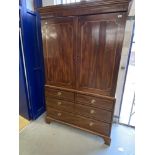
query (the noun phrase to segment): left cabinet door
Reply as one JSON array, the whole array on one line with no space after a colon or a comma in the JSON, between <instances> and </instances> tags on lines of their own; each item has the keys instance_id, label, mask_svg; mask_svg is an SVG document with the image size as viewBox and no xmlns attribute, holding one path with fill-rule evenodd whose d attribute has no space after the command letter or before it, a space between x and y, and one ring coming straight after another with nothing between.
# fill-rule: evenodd
<instances>
[{"instance_id":1,"label":"left cabinet door","mask_svg":"<svg viewBox=\"0 0 155 155\"><path fill-rule=\"evenodd\" d=\"M42 20L42 36L43 42L44 58L45 72L45 76L46 80L45 85L50 85L63 87L70 88L74 88L75 86L75 66L74 62L75 58L75 44L76 40L75 35L75 18L71 17L63 17L61 18L47 18Z\"/></svg>"}]
</instances>

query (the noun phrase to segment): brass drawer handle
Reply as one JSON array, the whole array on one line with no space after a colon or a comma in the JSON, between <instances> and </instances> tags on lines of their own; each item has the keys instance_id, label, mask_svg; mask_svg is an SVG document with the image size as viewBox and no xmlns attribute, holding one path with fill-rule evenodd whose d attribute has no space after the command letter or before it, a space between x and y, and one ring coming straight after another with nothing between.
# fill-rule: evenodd
<instances>
[{"instance_id":1,"label":"brass drawer handle","mask_svg":"<svg viewBox=\"0 0 155 155\"><path fill-rule=\"evenodd\" d=\"M60 96L63 94L60 92L58 92L57 95Z\"/></svg>"},{"instance_id":2,"label":"brass drawer handle","mask_svg":"<svg viewBox=\"0 0 155 155\"><path fill-rule=\"evenodd\" d=\"M96 112L94 110L90 110L90 113L93 114Z\"/></svg>"},{"instance_id":3,"label":"brass drawer handle","mask_svg":"<svg viewBox=\"0 0 155 155\"><path fill-rule=\"evenodd\" d=\"M90 121L89 126L93 126L94 124L95 123L91 122Z\"/></svg>"},{"instance_id":4,"label":"brass drawer handle","mask_svg":"<svg viewBox=\"0 0 155 155\"><path fill-rule=\"evenodd\" d=\"M61 105L62 104L59 100L57 104L57 105Z\"/></svg>"},{"instance_id":5,"label":"brass drawer handle","mask_svg":"<svg viewBox=\"0 0 155 155\"><path fill-rule=\"evenodd\" d=\"M59 116L61 116L61 113L56 114Z\"/></svg>"},{"instance_id":6,"label":"brass drawer handle","mask_svg":"<svg viewBox=\"0 0 155 155\"><path fill-rule=\"evenodd\" d=\"M92 104L96 102L95 98L94 100L93 98L91 101Z\"/></svg>"}]
</instances>

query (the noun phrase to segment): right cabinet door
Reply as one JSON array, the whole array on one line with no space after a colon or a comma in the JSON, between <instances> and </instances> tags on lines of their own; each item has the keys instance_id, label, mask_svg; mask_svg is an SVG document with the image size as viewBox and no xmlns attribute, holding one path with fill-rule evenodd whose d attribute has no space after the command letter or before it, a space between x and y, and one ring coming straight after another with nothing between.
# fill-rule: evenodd
<instances>
[{"instance_id":1,"label":"right cabinet door","mask_svg":"<svg viewBox=\"0 0 155 155\"><path fill-rule=\"evenodd\" d=\"M125 18L126 14L122 13L112 13L110 14L105 14L95 15L83 16L79 17L78 22L78 31L77 54L77 89L83 91L100 94L107 96L114 96L116 87L118 71L119 67L119 63L121 55L122 46L125 26Z\"/></svg>"}]
</instances>

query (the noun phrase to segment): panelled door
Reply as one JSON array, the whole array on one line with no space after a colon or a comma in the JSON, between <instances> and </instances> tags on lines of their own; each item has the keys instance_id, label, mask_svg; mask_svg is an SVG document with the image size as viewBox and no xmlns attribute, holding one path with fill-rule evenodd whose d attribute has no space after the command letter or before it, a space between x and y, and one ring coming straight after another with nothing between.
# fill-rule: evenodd
<instances>
[{"instance_id":1,"label":"panelled door","mask_svg":"<svg viewBox=\"0 0 155 155\"><path fill-rule=\"evenodd\" d=\"M75 34L75 21L74 23L75 18L71 17L61 17L63 18L46 19L42 20L42 35L44 52L45 66L46 85L51 85L65 87L70 88L74 88L75 86L75 66L74 62L75 58L75 39L76 41Z\"/></svg>"},{"instance_id":2,"label":"panelled door","mask_svg":"<svg viewBox=\"0 0 155 155\"><path fill-rule=\"evenodd\" d=\"M83 16L79 17L78 22L78 41L77 60L78 64L77 65L77 89L83 91L91 92L109 96L114 96L116 86L117 74L119 66L119 62L121 55L121 48L122 48L121 44L123 40L123 35L124 27L123 25L125 21L125 14L111 13L113 14L105 14L95 15Z\"/></svg>"},{"instance_id":3,"label":"panelled door","mask_svg":"<svg viewBox=\"0 0 155 155\"><path fill-rule=\"evenodd\" d=\"M28 103L23 107L28 107L29 113L29 119L35 119L39 117L45 110L44 88L44 75L43 60L42 43L41 39L40 22L40 18L36 8L40 7L42 5L38 3L41 1L37 0L37 2L33 0L20 0L20 7L19 5L20 13L20 18L21 38L20 36L21 42L22 50L21 54L22 62L24 62L24 66L25 76L27 80L26 84L27 82L26 88L27 86L26 93L27 93L29 98ZM28 118L27 116L24 117Z\"/></svg>"}]
</instances>

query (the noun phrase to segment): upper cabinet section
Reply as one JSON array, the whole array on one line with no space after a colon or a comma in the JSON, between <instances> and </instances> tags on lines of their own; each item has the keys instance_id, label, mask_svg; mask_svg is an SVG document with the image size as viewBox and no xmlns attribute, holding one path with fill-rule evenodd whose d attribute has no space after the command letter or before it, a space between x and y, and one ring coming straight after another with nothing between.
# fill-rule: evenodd
<instances>
[{"instance_id":1,"label":"upper cabinet section","mask_svg":"<svg viewBox=\"0 0 155 155\"><path fill-rule=\"evenodd\" d=\"M47 3L43 2L43 5L47 4L46 7L42 7L37 10L41 13L41 18L53 17L55 16L59 17L66 16L75 16L82 15L95 14L102 13L119 12L126 12L128 11L128 7L130 0L95 0L79 1L79 0L72 2L74 1L70 0L71 3L69 3L69 1L60 0L61 2L62 3L57 3L54 0L50 3L46 0L46 2ZM49 6L47 6L48 4L52 4Z\"/></svg>"}]
</instances>

